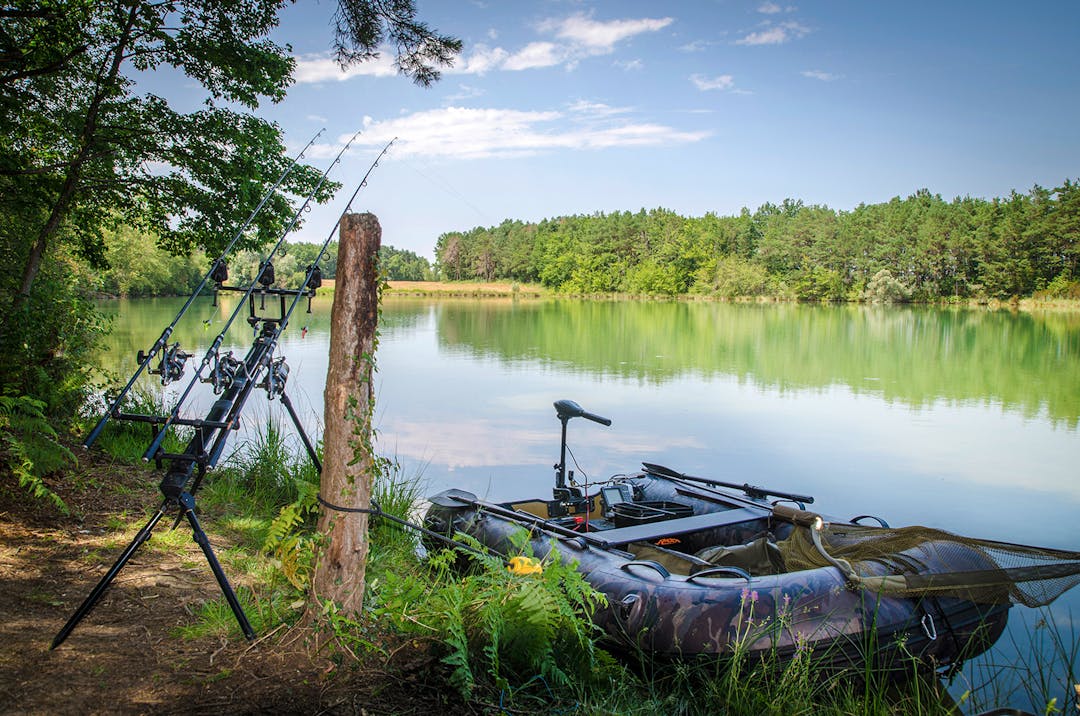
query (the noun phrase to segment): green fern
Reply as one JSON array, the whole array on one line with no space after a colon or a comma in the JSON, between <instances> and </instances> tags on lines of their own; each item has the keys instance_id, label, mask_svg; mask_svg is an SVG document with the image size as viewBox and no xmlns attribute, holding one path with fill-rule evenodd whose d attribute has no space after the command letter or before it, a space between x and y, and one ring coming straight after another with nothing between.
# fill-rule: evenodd
<instances>
[{"instance_id":1,"label":"green fern","mask_svg":"<svg viewBox=\"0 0 1080 716\"><path fill-rule=\"evenodd\" d=\"M445 651L442 662L451 667L450 681L465 699L471 697L480 673L499 690L511 694L540 677L550 686L563 686L605 671L602 653L594 646L592 615L605 598L586 583L573 564L563 564L552 549L539 574L517 575L508 571L504 557L486 552L477 540L460 532L455 539L479 551L463 556L462 552L443 550L428 556L433 585L420 602L403 605L383 586L379 597L390 605L385 614L398 613L399 626L405 628L418 623L436 631ZM517 542L529 557L526 538ZM472 565L462 574L461 570L463 560ZM410 618L400 619L403 612Z\"/></svg>"},{"instance_id":2,"label":"green fern","mask_svg":"<svg viewBox=\"0 0 1080 716\"><path fill-rule=\"evenodd\" d=\"M271 523L262 549L273 555L286 579L298 590L306 590L313 566L313 559L316 536L310 528L318 507L317 497L319 488L315 472L303 471L291 477L296 496L294 501L281 507L278 514Z\"/></svg>"},{"instance_id":3,"label":"green fern","mask_svg":"<svg viewBox=\"0 0 1080 716\"><path fill-rule=\"evenodd\" d=\"M0 459L17 479L19 485L26 490L35 498L49 502L64 514L69 514L70 510L59 495L47 486L41 478L65 466L77 464L77 459L73 453L57 441L58 435L44 416L45 402L25 396L0 396Z\"/></svg>"}]
</instances>

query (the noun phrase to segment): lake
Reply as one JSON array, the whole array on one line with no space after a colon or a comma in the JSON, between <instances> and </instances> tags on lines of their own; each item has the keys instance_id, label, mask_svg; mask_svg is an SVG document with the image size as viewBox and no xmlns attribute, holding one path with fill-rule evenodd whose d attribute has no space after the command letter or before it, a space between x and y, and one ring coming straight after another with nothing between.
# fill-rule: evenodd
<instances>
[{"instance_id":1,"label":"lake","mask_svg":"<svg viewBox=\"0 0 1080 716\"><path fill-rule=\"evenodd\" d=\"M1080 551L1080 429L1080 313L898 307L686 302L391 298L384 300L375 387L378 448L426 481L426 495L455 486L493 500L549 495L559 454L559 428L552 402L566 397L613 421L609 428L580 419L569 422L568 441L578 482L601 481L614 474L635 471L643 459L696 475L816 496L815 506L838 518L873 513L895 525L922 524L978 537ZM330 299L318 298L310 314L296 313L279 346L291 369L287 390L312 437L321 434L323 388L327 363ZM104 301L101 308L116 317L111 349L100 366L126 380L135 367L135 351L148 348L174 316L182 300ZM1046 614L1015 609L1009 633L985 659L1003 664L1041 640L1037 620L1049 618L1076 652L1080 589L1074 589ZM172 336L192 357L182 389L237 299L226 295L218 308L201 298ZM247 407L249 426L272 420L290 428L286 412L259 391ZM226 344L241 357L251 345L251 329L242 321L230 331ZM960 694L981 666L967 667L954 688ZM192 418L209 406L207 385L201 403L193 404ZM1001 699L1025 706L1023 688Z\"/></svg>"}]
</instances>

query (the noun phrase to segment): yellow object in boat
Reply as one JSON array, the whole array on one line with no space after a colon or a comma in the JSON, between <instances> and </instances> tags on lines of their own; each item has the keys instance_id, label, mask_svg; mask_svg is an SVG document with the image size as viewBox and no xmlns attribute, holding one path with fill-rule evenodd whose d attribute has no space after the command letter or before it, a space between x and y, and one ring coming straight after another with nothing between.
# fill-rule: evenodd
<instances>
[{"instance_id":1,"label":"yellow object in boat","mask_svg":"<svg viewBox=\"0 0 1080 716\"><path fill-rule=\"evenodd\" d=\"M507 568L510 573L517 575L539 574L543 572L540 560L525 556L515 556L509 560Z\"/></svg>"}]
</instances>

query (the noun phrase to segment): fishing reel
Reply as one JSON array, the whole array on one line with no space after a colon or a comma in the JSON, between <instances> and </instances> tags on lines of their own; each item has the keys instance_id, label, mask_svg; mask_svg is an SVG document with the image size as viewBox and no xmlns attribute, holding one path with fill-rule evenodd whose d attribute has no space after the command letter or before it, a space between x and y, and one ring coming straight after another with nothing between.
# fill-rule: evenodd
<instances>
[{"instance_id":1,"label":"fishing reel","mask_svg":"<svg viewBox=\"0 0 1080 716\"><path fill-rule=\"evenodd\" d=\"M186 362L192 355L180 349L180 343L176 342L165 350L157 367L148 370L149 373L161 376L161 384L165 386L174 381L179 380L182 376ZM147 354L140 349L137 354L137 360L141 364L146 360Z\"/></svg>"},{"instance_id":2,"label":"fishing reel","mask_svg":"<svg viewBox=\"0 0 1080 716\"><path fill-rule=\"evenodd\" d=\"M283 395L289 372L289 368L285 361L285 357L283 356L272 361L267 372L265 379L259 386L266 389L270 400Z\"/></svg>"},{"instance_id":3,"label":"fishing reel","mask_svg":"<svg viewBox=\"0 0 1080 716\"><path fill-rule=\"evenodd\" d=\"M276 280L274 266L271 260L267 258L261 267L257 282L261 285L262 289L260 293L260 310L265 310L265 298L266 292Z\"/></svg>"},{"instance_id":4,"label":"fishing reel","mask_svg":"<svg viewBox=\"0 0 1080 716\"><path fill-rule=\"evenodd\" d=\"M234 357L231 350L225 354L217 356L209 377L202 381L212 385L214 394L219 395L239 382L246 378L246 367L242 361Z\"/></svg>"}]
</instances>

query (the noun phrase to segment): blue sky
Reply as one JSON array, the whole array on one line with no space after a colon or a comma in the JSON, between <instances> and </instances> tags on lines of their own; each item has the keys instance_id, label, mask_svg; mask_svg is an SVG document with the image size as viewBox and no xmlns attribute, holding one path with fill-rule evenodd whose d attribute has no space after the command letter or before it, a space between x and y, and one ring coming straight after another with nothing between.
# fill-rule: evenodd
<instances>
[{"instance_id":1,"label":"blue sky","mask_svg":"<svg viewBox=\"0 0 1080 716\"><path fill-rule=\"evenodd\" d=\"M435 240L443 232L497 224L505 219L538 220L561 215L665 207L689 216L732 213L789 197L842 210L926 189L945 196L995 197L1080 177L1080 2L744 2L733 0L666 2L548 0L418 1L420 19L464 41L463 53L437 84L424 90L394 71L391 53L342 73L330 58L332 1L301 0L284 12L275 40L290 44L297 59L296 81L284 103L259 107L258 114L279 123L296 151L322 126L328 130L309 160L322 167L356 129L364 132L333 176L346 184L336 203L313 210L295 240L322 242L375 153L394 135L399 138L353 207L379 216L384 243L432 257Z\"/></svg>"}]
</instances>

